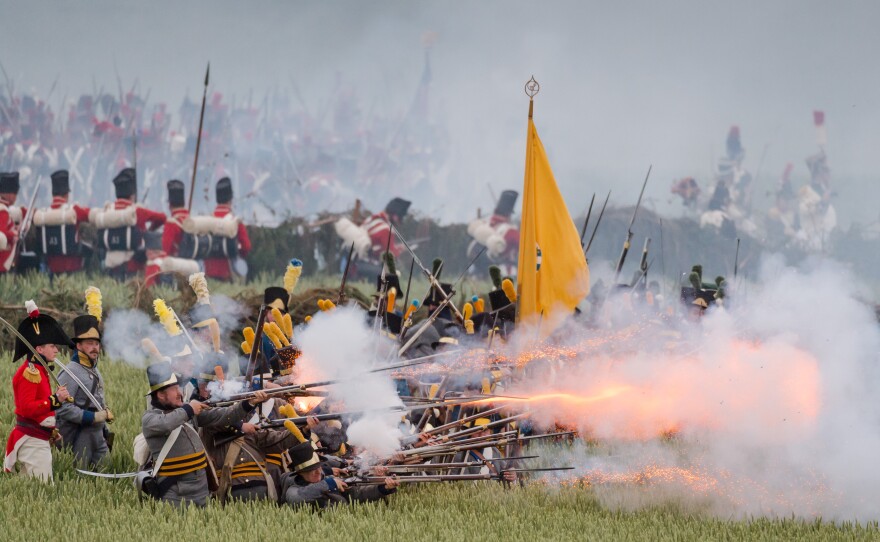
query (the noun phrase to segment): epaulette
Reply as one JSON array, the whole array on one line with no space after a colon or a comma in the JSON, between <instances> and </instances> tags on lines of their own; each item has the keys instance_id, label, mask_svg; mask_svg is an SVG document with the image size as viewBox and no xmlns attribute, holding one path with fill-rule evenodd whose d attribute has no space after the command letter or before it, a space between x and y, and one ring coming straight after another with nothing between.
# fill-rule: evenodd
<instances>
[{"instance_id":1,"label":"epaulette","mask_svg":"<svg viewBox=\"0 0 880 542\"><path fill-rule=\"evenodd\" d=\"M42 376L34 364L29 362L27 367L22 374L25 379L30 382L34 384L38 384L42 381Z\"/></svg>"}]
</instances>

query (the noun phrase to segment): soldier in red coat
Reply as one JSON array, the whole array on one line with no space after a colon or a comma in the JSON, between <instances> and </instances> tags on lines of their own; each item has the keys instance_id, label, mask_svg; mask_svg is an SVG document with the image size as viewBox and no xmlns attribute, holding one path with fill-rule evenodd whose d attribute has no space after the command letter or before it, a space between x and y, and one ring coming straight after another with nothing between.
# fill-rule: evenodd
<instances>
[{"instance_id":1,"label":"soldier in red coat","mask_svg":"<svg viewBox=\"0 0 880 542\"><path fill-rule=\"evenodd\" d=\"M74 348L73 343L56 321L48 315L41 315L34 301L27 301L28 316L19 324L18 331L34 348L35 352L31 351L20 338L16 338L14 361L26 358L13 377L12 382L14 397L16 423L7 442L4 463L4 472L14 472L17 465L21 474L40 478L46 482L52 479L52 466L51 443L57 440L55 412L70 396L66 388L62 386L52 393L49 374L43 363L52 364L58 353L58 345ZM40 356L42 360L35 359L35 354Z\"/></svg>"},{"instance_id":2,"label":"soldier in red coat","mask_svg":"<svg viewBox=\"0 0 880 542\"><path fill-rule=\"evenodd\" d=\"M190 211L186 208L185 197L185 184L179 180L170 180L167 184L168 198L171 215L165 224L162 237L162 247L165 253L169 256L178 256L180 247L180 243L184 234L181 223L190 216Z\"/></svg>"},{"instance_id":3,"label":"soldier in red coat","mask_svg":"<svg viewBox=\"0 0 880 542\"><path fill-rule=\"evenodd\" d=\"M137 195L136 171L131 168L125 168L113 179L116 195L116 202L106 207L118 211L135 207L136 221L134 225L109 228L103 232L110 235L102 235L105 239L105 248L107 252L105 259L105 265L111 274L124 278L127 275L134 274L144 269L145 259L143 255L141 237L144 232L156 230L166 223L166 214L150 210L136 203ZM140 257L135 258L135 253L139 253Z\"/></svg>"},{"instance_id":4,"label":"soldier in red coat","mask_svg":"<svg viewBox=\"0 0 880 542\"><path fill-rule=\"evenodd\" d=\"M216 197L217 205L212 216L219 218L229 217L230 219L234 218L231 207L233 196L231 181L227 176L218 181L216 188ZM233 276L232 261L235 257L211 257L204 260L205 273L207 277L225 281L231 280ZM251 244L245 225L239 221L236 241L237 257L246 257L251 249Z\"/></svg>"},{"instance_id":5,"label":"soldier in red coat","mask_svg":"<svg viewBox=\"0 0 880 542\"><path fill-rule=\"evenodd\" d=\"M387 250L396 258L406 249L394 239L389 223L399 227L412 202L396 197L387 204L385 210L370 217L362 226L367 232L371 240L370 260L381 261L382 254Z\"/></svg>"},{"instance_id":6,"label":"soldier in red coat","mask_svg":"<svg viewBox=\"0 0 880 542\"><path fill-rule=\"evenodd\" d=\"M19 174L16 170L15 172L0 172L0 273L10 271L13 265L20 224L27 211L24 207L14 207L20 187Z\"/></svg>"},{"instance_id":7,"label":"soldier in red coat","mask_svg":"<svg viewBox=\"0 0 880 542\"><path fill-rule=\"evenodd\" d=\"M51 273L55 274L70 273L82 270L84 262L79 236L79 225L89 221L89 208L69 203L70 186L69 181L69 174L67 170L59 170L51 174L53 198L49 209L35 215L35 223L39 250L46 255L46 263ZM40 224L36 224L37 217L43 217Z\"/></svg>"}]
</instances>

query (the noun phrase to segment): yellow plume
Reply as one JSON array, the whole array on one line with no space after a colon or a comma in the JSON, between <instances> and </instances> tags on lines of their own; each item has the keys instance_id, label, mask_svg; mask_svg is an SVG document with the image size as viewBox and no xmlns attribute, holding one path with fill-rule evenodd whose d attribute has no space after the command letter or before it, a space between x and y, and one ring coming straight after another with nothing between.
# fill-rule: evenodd
<instances>
[{"instance_id":1,"label":"yellow plume","mask_svg":"<svg viewBox=\"0 0 880 542\"><path fill-rule=\"evenodd\" d=\"M287 266L283 281L284 287L289 295L293 293L302 272L302 262L294 258Z\"/></svg>"},{"instance_id":2,"label":"yellow plume","mask_svg":"<svg viewBox=\"0 0 880 542\"><path fill-rule=\"evenodd\" d=\"M390 313L394 312L396 297L397 293L396 288L392 287L388 292L387 297L386 311Z\"/></svg>"},{"instance_id":3,"label":"yellow plume","mask_svg":"<svg viewBox=\"0 0 880 542\"><path fill-rule=\"evenodd\" d=\"M280 326L282 322L282 315L281 311L277 308L272 307L271 311L270 311L274 321L275 322Z\"/></svg>"},{"instance_id":4,"label":"yellow plume","mask_svg":"<svg viewBox=\"0 0 880 542\"><path fill-rule=\"evenodd\" d=\"M307 442L307 440L297 426L291 421L287 419L284 423L285 428L301 443Z\"/></svg>"},{"instance_id":5,"label":"yellow plume","mask_svg":"<svg viewBox=\"0 0 880 542\"><path fill-rule=\"evenodd\" d=\"M473 314L474 309L473 305L469 302L463 306L463 317L465 321L470 320Z\"/></svg>"},{"instance_id":6,"label":"yellow plume","mask_svg":"<svg viewBox=\"0 0 880 542\"><path fill-rule=\"evenodd\" d=\"M89 286L85 291L85 295L87 311L88 314L95 317L99 322L101 321L103 312L102 307L102 295L99 289L93 286Z\"/></svg>"},{"instance_id":7,"label":"yellow plume","mask_svg":"<svg viewBox=\"0 0 880 542\"><path fill-rule=\"evenodd\" d=\"M474 333L474 323L471 319L467 319L464 321L464 325L466 332L466 334L471 335L475 334Z\"/></svg>"},{"instance_id":8,"label":"yellow plume","mask_svg":"<svg viewBox=\"0 0 880 542\"><path fill-rule=\"evenodd\" d=\"M318 307L321 311L324 311L325 309L325 300L323 299L318 299L317 303Z\"/></svg>"},{"instance_id":9,"label":"yellow plume","mask_svg":"<svg viewBox=\"0 0 880 542\"><path fill-rule=\"evenodd\" d=\"M286 403L278 408L279 414L285 418L289 418L296 417L297 415L292 405Z\"/></svg>"},{"instance_id":10,"label":"yellow plume","mask_svg":"<svg viewBox=\"0 0 880 542\"><path fill-rule=\"evenodd\" d=\"M160 298L156 298L153 303L155 313L168 334L173 337L178 335L182 332L178 325L173 312L166 304L164 300Z\"/></svg>"},{"instance_id":11,"label":"yellow plume","mask_svg":"<svg viewBox=\"0 0 880 542\"><path fill-rule=\"evenodd\" d=\"M276 349L280 349L282 345L280 340L275 334L275 328L273 328L273 323L265 323L263 329L264 335L270 340Z\"/></svg>"},{"instance_id":12,"label":"yellow plume","mask_svg":"<svg viewBox=\"0 0 880 542\"><path fill-rule=\"evenodd\" d=\"M409 307L407 309L404 318L404 320L408 320L414 312L418 309L420 305L418 301L419 300L413 300Z\"/></svg>"},{"instance_id":13,"label":"yellow plume","mask_svg":"<svg viewBox=\"0 0 880 542\"><path fill-rule=\"evenodd\" d=\"M311 315L307 315L306 317L305 315L304 322L307 324L311 322L312 316Z\"/></svg>"},{"instance_id":14,"label":"yellow plume","mask_svg":"<svg viewBox=\"0 0 880 542\"><path fill-rule=\"evenodd\" d=\"M474 308L477 313L481 313L484 312L485 304L483 299L481 298L477 298L474 302Z\"/></svg>"},{"instance_id":15,"label":"yellow plume","mask_svg":"<svg viewBox=\"0 0 880 542\"><path fill-rule=\"evenodd\" d=\"M512 281L508 278L503 280L502 285L502 289L507 297L511 303L516 303L517 299L516 289Z\"/></svg>"},{"instance_id":16,"label":"yellow plume","mask_svg":"<svg viewBox=\"0 0 880 542\"><path fill-rule=\"evenodd\" d=\"M252 344L247 341L242 341L240 346L242 351L245 355L250 355L252 351Z\"/></svg>"},{"instance_id":17,"label":"yellow plume","mask_svg":"<svg viewBox=\"0 0 880 542\"><path fill-rule=\"evenodd\" d=\"M293 328L292 319L289 313L283 315L282 320L282 326L285 332L288 337L293 338Z\"/></svg>"},{"instance_id":18,"label":"yellow plume","mask_svg":"<svg viewBox=\"0 0 880 542\"><path fill-rule=\"evenodd\" d=\"M188 282L196 295L198 304L210 304L210 296L205 274L202 272L191 274L188 278Z\"/></svg>"},{"instance_id":19,"label":"yellow plume","mask_svg":"<svg viewBox=\"0 0 880 542\"><path fill-rule=\"evenodd\" d=\"M325 302L324 306L326 311L332 310L336 308L336 305L329 299L328 298Z\"/></svg>"},{"instance_id":20,"label":"yellow plume","mask_svg":"<svg viewBox=\"0 0 880 542\"><path fill-rule=\"evenodd\" d=\"M251 327L246 327L241 331L243 331L243 335L246 341L252 345L253 345L255 337L255 330Z\"/></svg>"}]
</instances>

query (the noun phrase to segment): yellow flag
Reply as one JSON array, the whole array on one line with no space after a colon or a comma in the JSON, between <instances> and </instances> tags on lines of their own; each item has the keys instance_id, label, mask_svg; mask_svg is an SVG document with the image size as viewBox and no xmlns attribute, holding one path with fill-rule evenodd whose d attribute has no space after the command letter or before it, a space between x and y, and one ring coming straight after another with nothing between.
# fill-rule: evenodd
<instances>
[{"instance_id":1,"label":"yellow flag","mask_svg":"<svg viewBox=\"0 0 880 542\"><path fill-rule=\"evenodd\" d=\"M553 331L563 317L571 313L579 302L589 294L589 271L577 230L556 183L545 151L537 132L530 114L528 124L525 172L522 207L517 283L518 304L518 321L525 323L541 318L541 335L545 336Z\"/></svg>"}]
</instances>

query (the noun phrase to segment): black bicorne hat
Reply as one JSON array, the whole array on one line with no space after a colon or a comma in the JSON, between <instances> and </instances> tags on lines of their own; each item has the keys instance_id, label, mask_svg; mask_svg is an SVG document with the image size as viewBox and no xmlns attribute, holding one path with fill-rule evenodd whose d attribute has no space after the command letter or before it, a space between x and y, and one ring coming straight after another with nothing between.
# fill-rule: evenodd
<instances>
[{"instance_id":1,"label":"black bicorne hat","mask_svg":"<svg viewBox=\"0 0 880 542\"><path fill-rule=\"evenodd\" d=\"M264 304L271 308L277 308L283 312L288 312L288 308L287 304L289 295L286 289L282 287L267 287L264 292Z\"/></svg>"},{"instance_id":2,"label":"black bicorne hat","mask_svg":"<svg viewBox=\"0 0 880 542\"><path fill-rule=\"evenodd\" d=\"M169 206L173 208L184 207L185 205L185 186L183 182L179 180L170 180L167 184Z\"/></svg>"},{"instance_id":3,"label":"black bicorne hat","mask_svg":"<svg viewBox=\"0 0 880 542\"><path fill-rule=\"evenodd\" d=\"M100 330L100 324L97 318L91 315L79 315L73 321L73 334L72 341L76 342L87 339L95 339L100 341L102 337Z\"/></svg>"},{"instance_id":4,"label":"black bicorne hat","mask_svg":"<svg viewBox=\"0 0 880 542\"><path fill-rule=\"evenodd\" d=\"M17 170L12 172L4 172L0 173L0 193L18 194L20 188L19 173Z\"/></svg>"},{"instance_id":5,"label":"black bicorne hat","mask_svg":"<svg viewBox=\"0 0 880 542\"><path fill-rule=\"evenodd\" d=\"M31 313L36 315L27 317L18 325L18 332L31 346L35 347L51 344L73 348L74 344L55 319L48 315L38 313L35 306ZM20 338L16 337L13 361L17 361L23 357L32 353L28 347Z\"/></svg>"},{"instance_id":6,"label":"black bicorne hat","mask_svg":"<svg viewBox=\"0 0 880 542\"><path fill-rule=\"evenodd\" d=\"M494 214L497 215L508 217L513 213L518 196L518 192L511 190L506 190L502 192L495 209Z\"/></svg>"},{"instance_id":7,"label":"black bicorne hat","mask_svg":"<svg viewBox=\"0 0 880 542\"><path fill-rule=\"evenodd\" d=\"M411 202L407 200L401 198L395 197L386 205L385 212L390 215L395 215L401 218L406 215L411 204Z\"/></svg>"},{"instance_id":8,"label":"black bicorne hat","mask_svg":"<svg viewBox=\"0 0 880 542\"><path fill-rule=\"evenodd\" d=\"M233 197L233 193L231 180L227 177L223 177L217 182L216 189L216 200L217 204L224 204L230 202Z\"/></svg>"},{"instance_id":9,"label":"black bicorne hat","mask_svg":"<svg viewBox=\"0 0 880 542\"><path fill-rule=\"evenodd\" d=\"M68 170L61 169L51 174L52 190L52 196L63 196L70 193L69 176Z\"/></svg>"}]
</instances>

